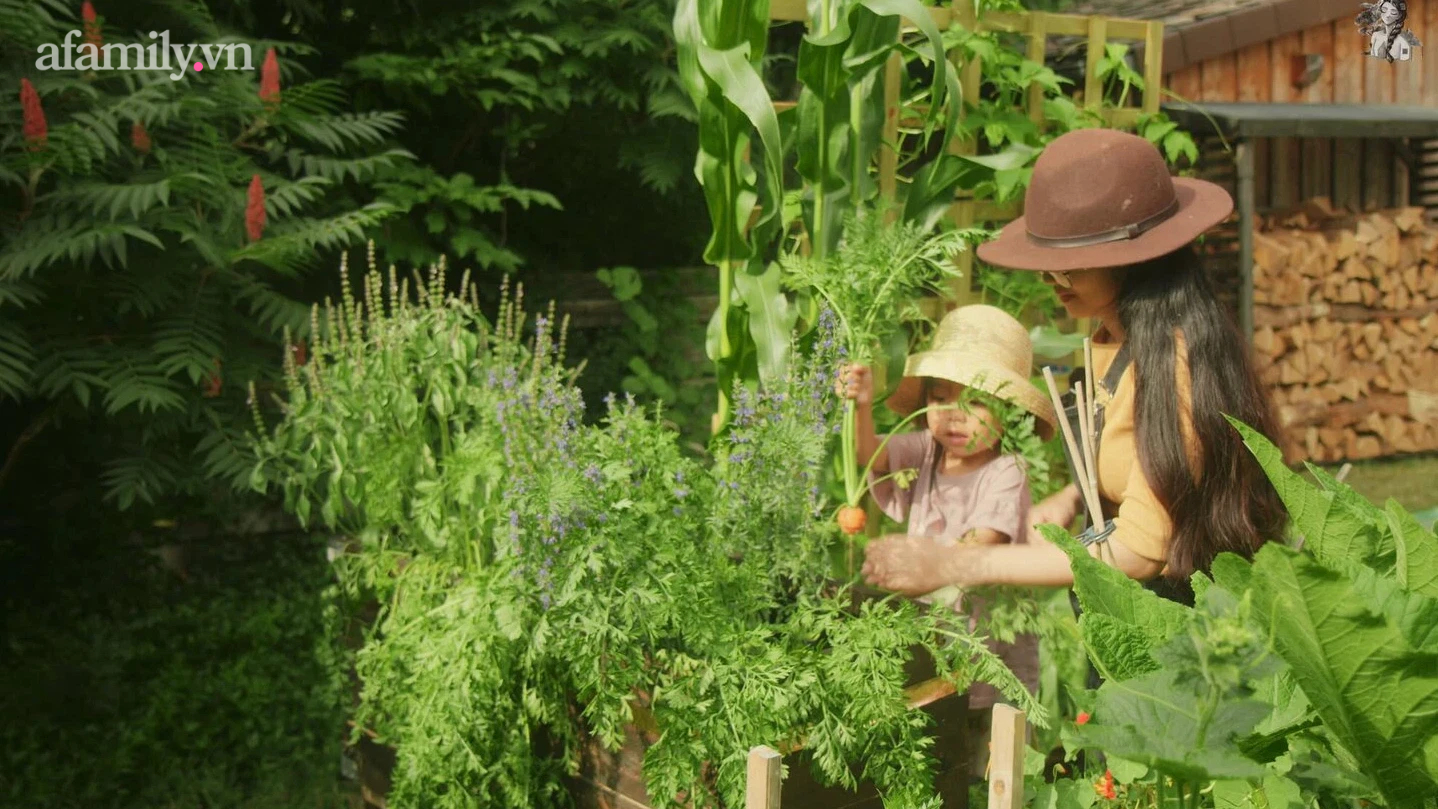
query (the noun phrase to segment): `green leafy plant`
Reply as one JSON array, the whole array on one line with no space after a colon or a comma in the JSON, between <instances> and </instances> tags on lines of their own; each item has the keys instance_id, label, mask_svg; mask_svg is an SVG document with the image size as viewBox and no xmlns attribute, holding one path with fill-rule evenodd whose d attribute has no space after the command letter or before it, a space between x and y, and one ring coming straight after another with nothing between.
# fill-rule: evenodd
<instances>
[{"instance_id":1,"label":"green leafy plant","mask_svg":"<svg viewBox=\"0 0 1438 809\"><path fill-rule=\"evenodd\" d=\"M887 349L897 344L900 361L908 339L901 330L904 320L919 317L916 301L921 292L940 293L942 280L956 274L950 258L967 247L965 231L951 231L933 236L914 223L888 223L878 211L852 218L846 229L847 235L839 250L827 257L790 254L781 260L787 286L808 293L831 309L837 319L837 338L847 360L863 364L872 363L881 346ZM844 470L846 505L857 506L864 489L859 476L853 401L845 401L841 457Z\"/></svg>"},{"instance_id":2,"label":"green leafy plant","mask_svg":"<svg viewBox=\"0 0 1438 809\"><path fill-rule=\"evenodd\" d=\"M1268 474L1305 539L1301 549L1274 542L1264 546L1250 562L1228 553L1216 559L1211 577L1195 575L1196 608L1165 601L1094 558L1062 531L1045 526L1045 535L1069 552L1084 613L1078 624L1090 657L1107 680L1092 698L1092 719L1066 732L1072 747L1089 747L1125 765L1110 769L1110 779L1144 795L1143 806L1230 806L1359 799L1396 808L1431 806L1437 790L1438 687L1434 581L1438 579L1438 539L1392 501L1380 510L1311 464L1317 487L1283 465L1281 452L1255 431L1230 419Z\"/></svg>"},{"instance_id":3,"label":"green leafy plant","mask_svg":"<svg viewBox=\"0 0 1438 809\"><path fill-rule=\"evenodd\" d=\"M362 296L329 307L306 365L289 365L289 394L275 428L257 425L255 487L284 491L288 509L355 539L356 552L338 562L351 598L380 606L356 662L362 688L355 723L398 751L391 801L435 806L558 805L566 767L586 744L616 748L646 721L661 734L644 751L644 775L656 805L737 805L742 801L745 751L752 745L804 742L825 782L850 785L860 776L877 782L891 805L936 806L923 714L906 708L904 667L911 654L925 654L961 688L976 677L995 683L1042 724L1044 710L977 637L911 602L888 599L854 608L851 593L828 582L828 552L835 534L820 483L836 430L833 389L837 342L832 332L817 334L810 354L792 357L780 387L760 393L737 389L734 421L712 466L688 457L655 411L611 397L600 423L585 423L582 396L562 360L566 333L547 317L536 318L532 340L525 341L517 302L505 301L494 323L480 315L468 283L448 295L439 267L418 287L420 302L372 268Z\"/></svg>"},{"instance_id":4,"label":"green leafy plant","mask_svg":"<svg viewBox=\"0 0 1438 809\"><path fill-rule=\"evenodd\" d=\"M595 329L571 345L576 357L583 356L586 370L582 383L587 390L617 390L634 395L641 404L663 403L665 416L678 428L686 443L702 452L708 437L714 397L712 365L702 353L705 330L696 304L685 294L688 290L672 273L644 278L632 267L603 268L596 273L623 308L625 320L621 328ZM599 397L591 393L585 402L591 410L598 408Z\"/></svg>"},{"instance_id":5,"label":"green leafy plant","mask_svg":"<svg viewBox=\"0 0 1438 809\"><path fill-rule=\"evenodd\" d=\"M257 92L258 71L216 70L175 82L163 71L38 72L33 69L38 44L59 42L78 24L69 5L45 0L33 3L0 2L0 76L7 88L34 87L34 100L23 112L9 89L0 103L0 184L10 189L0 213L0 393L17 403L35 431L60 425L90 432L112 502L123 509L174 494L209 495L216 481L242 486L249 466L242 445L246 380L272 385L282 329L306 329L303 280L315 257L352 243L395 211L374 193L376 172L411 158L388 142L402 120L389 112L349 113L334 81L301 81L297 58L309 52L297 45L243 41L261 57L272 47L278 72L264 71L279 98ZM204 42L228 39L198 6L186 16ZM139 44L108 28L102 35L110 45ZM24 135L43 123L44 139Z\"/></svg>"},{"instance_id":6,"label":"green leafy plant","mask_svg":"<svg viewBox=\"0 0 1438 809\"><path fill-rule=\"evenodd\" d=\"M0 726L0 804L48 809L209 806L226 809L290 806L341 809L347 803L339 777L340 737L348 694L342 633L346 611L320 539L292 534L190 546L190 581L183 583L142 556L139 564L127 546L96 549L92 541L70 543L83 554L33 553L67 576L36 576L46 587L6 586L6 664L0 676L0 708L10 720ZM34 564L38 559L9 557L6 564Z\"/></svg>"}]
</instances>

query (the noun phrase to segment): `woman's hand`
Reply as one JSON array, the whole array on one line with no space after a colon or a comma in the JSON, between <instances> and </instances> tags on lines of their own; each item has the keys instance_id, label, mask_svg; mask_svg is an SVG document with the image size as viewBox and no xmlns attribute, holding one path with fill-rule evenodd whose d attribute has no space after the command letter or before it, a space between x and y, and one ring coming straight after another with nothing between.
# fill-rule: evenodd
<instances>
[{"instance_id":1,"label":"woman's hand","mask_svg":"<svg viewBox=\"0 0 1438 809\"><path fill-rule=\"evenodd\" d=\"M873 382L871 369L865 366L856 364L850 364L841 369L836 385L836 393L842 398L855 400L856 404L865 405L872 404L873 398Z\"/></svg>"},{"instance_id":2,"label":"woman's hand","mask_svg":"<svg viewBox=\"0 0 1438 809\"><path fill-rule=\"evenodd\" d=\"M966 585L967 581L955 580L953 573L961 573L962 565L955 565L956 557L971 549L955 546L943 547L928 537L894 534L870 542L865 549L866 558L861 571L869 585L911 596L927 594L948 585Z\"/></svg>"}]
</instances>

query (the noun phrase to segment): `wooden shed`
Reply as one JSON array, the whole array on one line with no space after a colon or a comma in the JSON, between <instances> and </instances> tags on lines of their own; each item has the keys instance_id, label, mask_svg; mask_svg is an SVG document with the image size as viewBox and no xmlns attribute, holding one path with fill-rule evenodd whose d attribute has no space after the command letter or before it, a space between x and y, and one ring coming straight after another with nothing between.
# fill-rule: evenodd
<instances>
[{"instance_id":1,"label":"wooden shed","mask_svg":"<svg viewBox=\"0 0 1438 809\"><path fill-rule=\"evenodd\" d=\"M1199 175L1227 186L1238 204L1234 219L1204 240L1210 269L1251 339L1286 432L1289 458L1329 462L1438 450L1438 80L1438 26L1438 2L1409 3L1405 26L1420 43L1409 61L1390 62L1365 56L1367 40L1354 21L1362 7L1358 0L1086 0L1073 10L1162 20L1165 24L1163 67L1166 97L1162 108L1200 141Z\"/></svg>"},{"instance_id":2,"label":"wooden shed","mask_svg":"<svg viewBox=\"0 0 1438 809\"><path fill-rule=\"evenodd\" d=\"M1102 13L1164 22L1163 69L1166 101L1212 103L1269 103L1395 105L1438 109L1438 3L1409 3L1405 26L1422 43L1410 61L1393 63L1365 56L1366 40L1354 22L1362 6L1358 0L1083 0L1074 6L1074 13ZM1288 207L1311 197L1328 197L1339 208L1357 211L1419 204L1438 219L1438 141L1420 139L1404 145L1398 138L1277 138L1254 144L1255 202L1259 210ZM1133 55L1141 62L1142 46Z\"/></svg>"}]
</instances>

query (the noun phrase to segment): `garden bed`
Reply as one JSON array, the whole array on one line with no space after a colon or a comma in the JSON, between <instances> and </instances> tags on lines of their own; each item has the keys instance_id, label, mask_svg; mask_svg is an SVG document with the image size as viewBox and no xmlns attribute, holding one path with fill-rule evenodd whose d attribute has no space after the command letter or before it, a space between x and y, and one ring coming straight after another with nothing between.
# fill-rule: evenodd
<instances>
[{"instance_id":1,"label":"garden bed","mask_svg":"<svg viewBox=\"0 0 1438 809\"><path fill-rule=\"evenodd\" d=\"M909 648L905 692L911 709L924 711L931 721L932 753L939 763L935 785L944 809L967 809L973 744L967 693L957 693L952 684L939 675L923 646ZM633 702L634 721L624 727L624 739L618 751L611 751L597 738L582 730L578 772L565 782L578 809L654 809L654 805L645 782L643 766L646 751L659 739L660 731L645 693ZM795 809L883 809L883 800L876 785L855 773L858 788L852 789L825 785L815 777L811 752L791 744L782 750L788 773L782 784L781 805ZM362 796L366 807L385 809L398 751L365 733L356 746ZM879 601L887 594L859 585L852 589L855 612L860 603Z\"/></svg>"}]
</instances>

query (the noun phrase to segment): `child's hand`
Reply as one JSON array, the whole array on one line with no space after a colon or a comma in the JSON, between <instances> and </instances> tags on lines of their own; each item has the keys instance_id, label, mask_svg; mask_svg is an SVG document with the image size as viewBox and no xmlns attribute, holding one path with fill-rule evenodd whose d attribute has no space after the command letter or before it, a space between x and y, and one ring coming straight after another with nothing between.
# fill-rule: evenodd
<instances>
[{"instance_id":1,"label":"child's hand","mask_svg":"<svg viewBox=\"0 0 1438 809\"><path fill-rule=\"evenodd\" d=\"M1036 532L1040 524L1055 524L1067 529L1077 516L1079 504L1076 500L1077 487L1071 484L1032 507L1029 512L1030 527Z\"/></svg>"},{"instance_id":2,"label":"child's hand","mask_svg":"<svg viewBox=\"0 0 1438 809\"><path fill-rule=\"evenodd\" d=\"M841 398L850 399L861 405L872 404L873 396L872 370L863 365L851 364L841 369L836 385L836 392Z\"/></svg>"}]
</instances>

